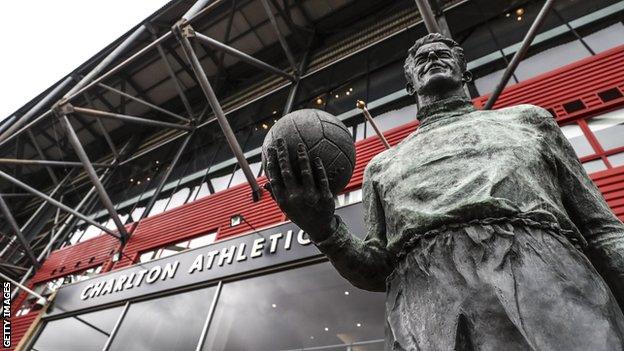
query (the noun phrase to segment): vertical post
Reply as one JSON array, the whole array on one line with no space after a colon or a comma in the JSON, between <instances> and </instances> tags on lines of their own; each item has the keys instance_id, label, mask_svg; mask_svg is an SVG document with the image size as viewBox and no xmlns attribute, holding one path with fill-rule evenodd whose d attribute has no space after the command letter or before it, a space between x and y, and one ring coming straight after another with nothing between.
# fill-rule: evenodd
<instances>
[{"instance_id":1,"label":"vertical post","mask_svg":"<svg viewBox=\"0 0 624 351\"><path fill-rule=\"evenodd\" d=\"M36 258L30 246L23 235L7 204L2 196L0 196L0 209L4 216L6 220L12 228L25 250L29 258L32 262L34 266L39 266L39 263Z\"/></svg>"},{"instance_id":2,"label":"vertical post","mask_svg":"<svg viewBox=\"0 0 624 351\"><path fill-rule=\"evenodd\" d=\"M299 87L301 78L297 76L297 80L292 84L283 112L284 115L290 113L292 110ZM299 68L299 72L302 76L306 68L308 63L310 50L307 50L302 59Z\"/></svg>"},{"instance_id":3,"label":"vertical post","mask_svg":"<svg viewBox=\"0 0 624 351\"><path fill-rule=\"evenodd\" d=\"M182 28L178 22L172 29L180 42L182 48L190 62L191 66L210 105L225 136L227 141L235 156L244 174L252 189L254 201L259 201L262 191L256 180L255 176L251 170L245 158L242 150L227 120L224 112L220 104L196 55L188 38L189 33Z\"/></svg>"},{"instance_id":4,"label":"vertical post","mask_svg":"<svg viewBox=\"0 0 624 351\"><path fill-rule=\"evenodd\" d=\"M46 158L43 152L43 151L38 144L34 135L30 129L28 129L27 132L30 140L32 144L39 156L41 160L45 160ZM58 179L53 171L50 166L45 166L46 169L52 180L54 184L58 185L59 182Z\"/></svg>"},{"instance_id":5,"label":"vertical post","mask_svg":"<svg viewBox=\"0 0 624 351\"><path fill-rule=\"evenodd\" d=\"M502 92L507 83L522 59L523 59L537 33L539 28L545 19L550 9L554 3L554 0L546 0L546 3L545 3L532 24L523 40L522 44L512 59L510 64L508 65L495 89L484 106L485 111L491 109Z\"/></svg>"},{"instance_id":6,"label":"vertical post","mask_svg":"<svg viewBox=\"0 0 624 351\"><path fill-rule=\"evenodd\" d=\"M123 243L127 240L128 234L115 209L113 204L98 177L92 164L88 157L66 115L63 114L59 116L66 130L68 139L83 165L85 170L96 190L103 204L116 225L120 235L120 239Z\"/></svg>"},{"instance_id":7,"label":"vertical post","mask_svg":"<svg viewBox=\"0 0 624 351\"><path fill-rule=\"evenodd\" d=\"M298 74L297 69L294 57L285 39L278 26L277 22L270 6L266 0L261 0L262 3L266 12L279 40L280 44L286 55L295 76L299 75Z\"/></svg>"},{"instance_id":8,"label":"vertical post","mask_svg":"<svg viewBox=\"0 0 624 351\"><path fill-rule=\"evenodd\" d=\"M415 0L419 12L422 18L426 28L429 33L441 33L437 22L434 14L427 0Z\"/></svg>"},{"instance_id":9,"label":"vertical post","mask_svg":"<svg viewBox=\"0 0 624 351\"><path fill-rule=\"evenodd\" d=\"M160 181L154 193L145 209L140 218L139 221L147 217L149 213L152 209L155 203L163 188L178 162L182 154L183 154L187 147L194 134L194 131L191 131L185 138L182 142L177 151L170 165L162 179Z\"/></svg>"},{"instance_id":10,"label":"vertical post","mask_svg":"<svg viewBox=\"0 0 624 351\"><path fill-rule=\"evenodd\" d=\"M23 233L28 227L41 212L45 207L48 203L44 200L21 228L20 228ZM59 191L70 178L73 173L73 170L71 170L60 183L59 182L49 195L51 198L55 195L57 191ZM11 245L16 239L16 237L13 237L7 246L4 247L0 252L0 257L4 256L4 255L8 250ZM4 259L9 262L11 255Z\"/></svg>"}]
</instances>

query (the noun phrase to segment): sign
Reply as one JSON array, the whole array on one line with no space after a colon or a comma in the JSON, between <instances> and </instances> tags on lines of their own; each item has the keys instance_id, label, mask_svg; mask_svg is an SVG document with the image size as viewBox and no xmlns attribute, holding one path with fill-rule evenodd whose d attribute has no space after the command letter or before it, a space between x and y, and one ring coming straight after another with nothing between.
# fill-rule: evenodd
<instances>
[{"instance_id":1,"label":"sign","mask_svg":"<svg viewBox=\"0 0 624 351\"><path fill-rule=\"evenodd\" d=\"M73 312L100 305L124 301L139 297L209 281L217 281L226 277L274 266L319 255L321 254L304 232L291 222L269 228L247 235L217 242L213 244L119 270L100 275L90 279L61 287L58 291L53 304L46 315L51 316ZM359 236L365 236L360 203L337 209L336 213L340 215L353 233Z\"/></svg>"}]
</instances>

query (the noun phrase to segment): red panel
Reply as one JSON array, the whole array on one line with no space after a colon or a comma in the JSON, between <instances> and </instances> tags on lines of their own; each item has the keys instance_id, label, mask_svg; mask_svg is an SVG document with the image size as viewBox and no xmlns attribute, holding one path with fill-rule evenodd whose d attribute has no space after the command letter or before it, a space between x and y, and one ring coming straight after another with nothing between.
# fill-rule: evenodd
<instances>
[{"instance_id":1,"label":"red panel","mask_svg":"<svg viewBox=\"0 0 624 351\"><path fill-rule=\"evenodd\" d=\"M24 316L15 317L11 317L11 326L12 346L5 350L14 350L38 314L36 313L32 313Z\"/></svg>"},{"instance_id":2,"label":"red panel","mask_svg":"<svg viewBox=\"0 0 624 351\"><path fill-rule=\"evenodd\" d=\"M493 107L498 108L520 104L534 104L551 110L555 112L557 120L562 123L613 108L617 106L621 106L624 101L624 96L603 104L597 93L614 88L624 93L624 46L620 46L594 56L584 59L550 72L519 83L505 89ZM563 105L580 99L586 108L571 113L567 113ZM474 100L475 106L483 107L489 96L483 96Z\"/></svg>"}]
</instances>

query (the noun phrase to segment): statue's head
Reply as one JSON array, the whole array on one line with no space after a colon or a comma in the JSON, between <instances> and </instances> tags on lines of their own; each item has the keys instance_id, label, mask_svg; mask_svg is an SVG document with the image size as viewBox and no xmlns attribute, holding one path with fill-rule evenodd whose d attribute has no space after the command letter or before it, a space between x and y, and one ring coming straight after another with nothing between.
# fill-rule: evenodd
<instances>
[{"instance_id":1,"label":"statue's head","mask_svg":"<svg viewBox=\"0 0 624 351\"><path fill-rule=\"evenodd\" d=\"M431 33L419 39L418 39L408 52L408 56L405 62L404 70L407 81L406 89L410 95L416 94L420 96L425 95L434 96L444 94L462 87L463 84L471 80L471 74L467 70L463 50L457 42L438 33Z\"/></svg>"}]
</instances>

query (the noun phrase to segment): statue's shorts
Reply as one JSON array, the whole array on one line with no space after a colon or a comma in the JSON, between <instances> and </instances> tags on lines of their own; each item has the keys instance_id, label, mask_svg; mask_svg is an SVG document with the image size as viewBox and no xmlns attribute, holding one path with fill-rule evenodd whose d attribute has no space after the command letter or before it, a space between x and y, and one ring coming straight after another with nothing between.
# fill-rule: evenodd
<instances>
[{"instance_id":1,"label":"statue's shorts","mask_svg":"<svg viewBox=\"0 0 624 351\"><path fill-rule=\"evenodd\" d=\"M387 280L386 321L386 350L581 350L624 350L624 316L610 290L585 256L557 231L502 223L489 225L474 225L452 229L418 240Z\"/></svg>"}]
</instances>

